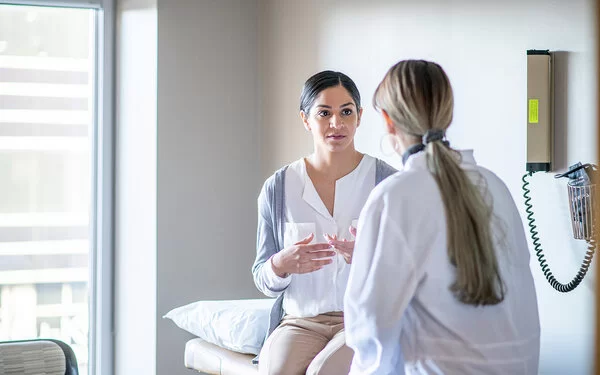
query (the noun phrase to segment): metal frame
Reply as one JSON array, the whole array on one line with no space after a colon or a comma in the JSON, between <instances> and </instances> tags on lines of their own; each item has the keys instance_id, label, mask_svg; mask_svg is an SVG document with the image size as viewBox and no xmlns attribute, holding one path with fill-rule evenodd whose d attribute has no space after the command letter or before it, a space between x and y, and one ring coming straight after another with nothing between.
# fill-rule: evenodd
<instances>
[{"instance_id":1,"label":"metal frame","mask_svg":"<svg viewBox=\"0 0 600 375\"><path fill-rule=\"evenodd\" d=\"M89 361L90 374L101 375L112 375L114 371L114 285L113 281L114 263L114 130L115 118L114 114L115 64L115 0L0 0L0 4L81 8L96 9L96 26L95 42L97 49L95 65L95 73L96 101L94 119L94 138L92 148L92 167L93 183L91 215L92 215L91 241L94 245L91 250L90 279L90 298Z\"/></svg>"},{"instance_id":2,"label":"metal frame","mask_svg":"<svg viewBox=\"0 0 600 375\"><path fill-rule=\"evenodd\" d=\"M97 121L94 150L95 173L94 204L95 232L93 237L96 251L94 255L91 269L91 291L95 303L90 305L90 322L96 322L90 329L90 368L93 375L112 375L114 371L114 276L114 170L114 128L115 118L114 114L115 64L115 0L103 0L101 9L97 13L97 44L98 50L96 75L97 93Z\"/></svg>"},{"instance_id":3,"label":"metal frame","mask_svg":"<svg viewBox=\"0 0 600 375\"><path fill-rule=\"evenodd\" d=\"M97 9L103 9L107 3L113 3L113 0L59 0L55 1L49 0L0 0L0 4L18 5L41 6L63 7Z\"/></svg>"}]
</instances>

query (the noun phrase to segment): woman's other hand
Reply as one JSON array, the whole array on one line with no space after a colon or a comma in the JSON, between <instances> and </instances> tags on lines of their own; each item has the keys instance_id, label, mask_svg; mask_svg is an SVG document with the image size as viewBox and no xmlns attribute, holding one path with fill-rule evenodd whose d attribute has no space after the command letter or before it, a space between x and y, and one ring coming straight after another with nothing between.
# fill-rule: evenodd
<instances>
[{"instance_id":1,"label":"woman's other hand","mask_svg":"<svg viewBox=\"0 0 600 375\"><path fill-rule=\"evenodd\" d=\"M339 240L336 234L332 236L328 234L324 235L330 246L334 248L345 260L347 264L351 264L354 248L355 241L349 241L345 239ZM353 237L356 237L356 228L350 226L349 231Z\"/></svg>"},{"instance_id":2,"label":"woman's other hand","mask_svg":"<svg viewBox=\"0 0 600 375\"><path fill-rule=\"evenodd\" d=\"M313 272L319 270L332 262L332 258L336 253L330 249L330 245L327 243L310 244L314 237L314 233L311 233L309 236L291 246L280 251L271 258L271 262L273 270L279 277L286 277L290 274L301 274Z\"/></svg>"}]
</instances>

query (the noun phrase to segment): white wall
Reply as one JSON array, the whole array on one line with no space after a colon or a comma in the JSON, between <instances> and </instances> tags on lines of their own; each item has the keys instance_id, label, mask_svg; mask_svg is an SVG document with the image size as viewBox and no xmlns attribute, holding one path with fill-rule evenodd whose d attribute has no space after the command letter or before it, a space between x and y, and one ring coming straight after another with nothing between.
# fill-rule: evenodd
<instances>
[{"instance_id":1,"label":"white wall","mask_svg":"<svg viewBox=\"0 0 600 375\"><path fill-rule=\"evenodd\" d=\"M148 358L155 358L156 352L156 145L156 92L157 50L156 41L157 29L156 0L120 0L117 7L116 38L117 51L116 56L117 73L116 82L116 179L115 194L116 198L115 217L115 370L115 374L155 374L156 362Z\"/></svg>"},{"instance_id":2,"label":"white wall","mask_svg":"<svg viewBox=\"0 0 600 375\"><path fill-rule=\"evenodd\" d=\"M255 255L256 201L261 183L259 173L259 128L257 122L257 1L251 0L159 0L158 5L158 201L157 313L159 317L175 307L201 299L229 299L259 296L253 283L250 269ZM157 374L191 374L183 366L184 343L190 337L168 320L157 318Z\"/></svg>"},{"instance_id":3,"label":"white wall","mask_svg":"<svg viewBox=\"0 0 600 375\"><path fill-rule=\"evenodd\" d=\"M437 61L445 68L454 86L456 106L454 122L449 133L450 142L458 148L475 148L477 161L498 174L508 185L518 206L524 211L520 180L525 171L526 109L526 49L548 49L559 52L556 56L556 149L557 165L562 168L577 161L591 162L596 159L595 133L596 115L594 7L592 0L513 0L501 1L459 0L334 0L297 2L292 0L262 0L260 19L262 44L260 57L262 94L261 115L263 161L260 174L265 177L278 167L311 151L310 136L303 132L297 113L298 98L303 81L312 73L325 69L341 70L356 80L363 97L365 112L356 143L359 149L383 158L398 166L400 157L382 154L379 144L385 128L370 104L374 89L390 66L400 59L421 58ZM569 294L561 294L553 290L544 279L536 260L531 261L538 294L542 331L541 374L589 374L592 368L594 312L593 282L591 276L575 291ZM585 251L585 243L573 241L568 219L565 181L556 181L549 175L535 175L532 179L533 196L540 234L553 272L563 282L570 281L578 269Z\"/></svg>"}]
</instances>

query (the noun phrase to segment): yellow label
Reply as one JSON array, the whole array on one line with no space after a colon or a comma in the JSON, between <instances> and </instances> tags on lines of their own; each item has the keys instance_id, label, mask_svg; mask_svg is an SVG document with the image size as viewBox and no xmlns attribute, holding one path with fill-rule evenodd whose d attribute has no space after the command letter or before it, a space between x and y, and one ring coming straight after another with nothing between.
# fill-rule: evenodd
<instances>
[{"instance_id":1,"label":"yellow label","mask_svg":"<svg viewBox=\"0 0 600 375\"><path fill-rule=\"evenodd\" d=\"M535 124L539 123L539 100L537 99L529 99L529 113L528 120L529 118L529 123Z\"/></svg>"}]
</instances>

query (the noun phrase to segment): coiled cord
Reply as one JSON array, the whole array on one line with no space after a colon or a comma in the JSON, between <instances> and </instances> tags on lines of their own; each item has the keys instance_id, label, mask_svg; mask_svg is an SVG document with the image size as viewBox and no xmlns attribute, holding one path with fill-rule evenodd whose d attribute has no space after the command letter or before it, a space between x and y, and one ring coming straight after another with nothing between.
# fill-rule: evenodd
<instances>
[{"instance_id":1,"label":"coiled cord","mask_svg":"<svg viewBox=\"0 0 600 375\"><path fill-rule=\"evenodd\" d=\"M529 229L533 243L535 252L541 267L543 273L547 280L553 288L560 292L566 293L575 289L581 282L584 278L591 264L596 247L596 243L595 239L587 241L588 245L588 248L581 266L578 272L571 282L567 284L562 284L554 277L544 256L533 214L533 206L531 203L530 190L528 187L529 183L526 179L534 173L530 172L525 174L522 179L526 210Z\"/></svg>"}]
</instances>

